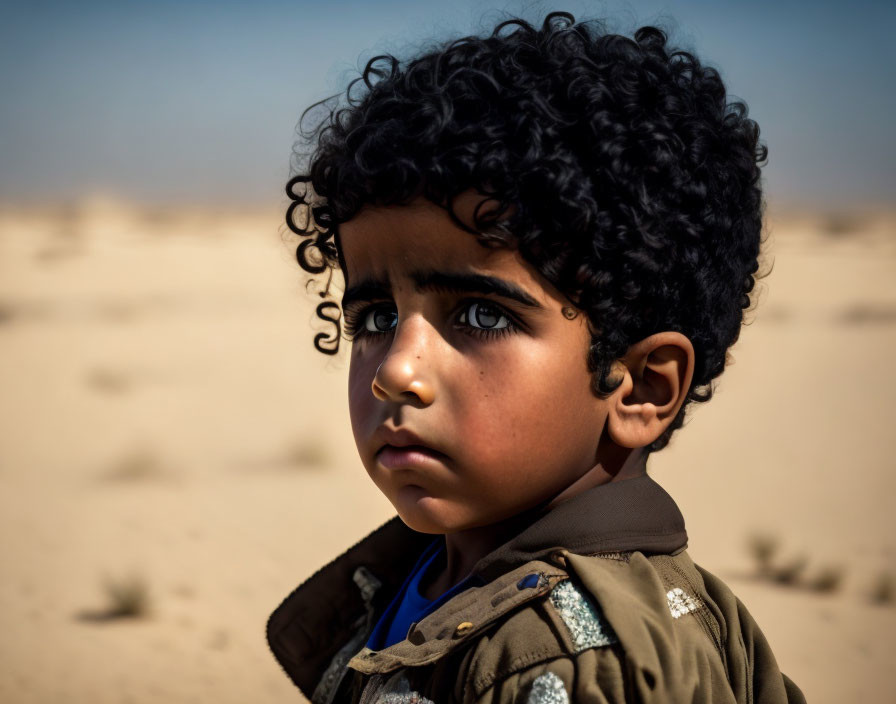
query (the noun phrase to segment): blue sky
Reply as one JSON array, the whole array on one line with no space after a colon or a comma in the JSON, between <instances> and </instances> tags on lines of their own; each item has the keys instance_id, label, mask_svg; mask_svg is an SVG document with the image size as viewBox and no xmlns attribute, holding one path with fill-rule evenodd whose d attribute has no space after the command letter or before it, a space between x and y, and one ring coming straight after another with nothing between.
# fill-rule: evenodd
<instances>
[{"instance_id":1,"label":"blue sky","mask_svg":"<svg viewBox=\"0 0 896 704\"><path fill-rule=\"evenodd\" d=\"M896 112L896 50L891 35L896 22L896 2L737 2L718 0L569 2L471 1L304 2L269 1L247 2L127 2L0 2L0 199L69 200L96 193L113 194L143 202L268 203L280 200L298 116L306 105L341 90L369 57L386 50L405 56L429 40L487 30L507 12L538 22L548 10L565 9L580 17L607 17L620 32L657 20L672 28L675 41L720 68L731 93L746 100L771 151L765 178L770 203L834 206L892 201L896 190L896 142L892 126Z\"/></svg>"}]
</instances>

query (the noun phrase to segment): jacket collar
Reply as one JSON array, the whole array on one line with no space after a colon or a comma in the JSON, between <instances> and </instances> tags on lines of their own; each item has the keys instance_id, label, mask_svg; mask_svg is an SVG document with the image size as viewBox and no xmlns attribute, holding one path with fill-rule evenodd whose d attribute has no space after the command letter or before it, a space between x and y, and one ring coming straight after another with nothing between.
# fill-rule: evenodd
<instances>
[{"instance_id":1,"label":"jacket collar","mask_svg":"<svg viewBox=\"0 0 896 704\"><path fill-rule=\"evenodd\" d=\"M334 668L337 659L343 666L360 649L376 618L397 590L422 551L432 540L432 536L411 531L396 516L323 568L292 592L270 617L266 631L272 651L290 678L310 698L315 688ZM526 529L481 559L472 570L488 584L530 562L546 560L558 548L581 554L638 551L648 554L672 554L686 548L687 540L683 518L673 499L662 488L646 475L602 485L588 490L535 517Z\"/></svg>"},{"instance_id":2,"label":"jacket collar","mask_svg":"<svg viewBox=\"0 0 896 704\"><path fill-rule=\"evenodd\" d=\"M594 487L543 513L519 534L480 560L472 571L489 581L529 560L543 559L555 549L562 548L578 554L637 551L649 554L677 552L686 546L687 540L683 517L674 501L655 481L645 474L637 477Z\"/></svg>"}]
</instances>

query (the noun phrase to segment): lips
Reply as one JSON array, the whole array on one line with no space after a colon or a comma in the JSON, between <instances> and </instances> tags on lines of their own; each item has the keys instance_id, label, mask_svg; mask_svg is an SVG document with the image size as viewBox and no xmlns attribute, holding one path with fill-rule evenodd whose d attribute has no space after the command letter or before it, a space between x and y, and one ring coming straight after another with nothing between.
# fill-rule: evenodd
<instances>
[{"instance_id":1,"label":"lips","mask_svg":"<svg viewBox=\"0 0 896 704\"><path fill-rule=\"evenodd\" d=\"M387 469L396 470L424 469L435 464L442 464L442 455L426 447L416 446L395 447L387 444L377 453L377 459L380 464Z\"/></svg>"},{"instance_id":2,"label":"lips","mask_svg":"<svg viewBox=\"0 0 896 704\"><path fill-rule=\"evenodd\" d=\"M423 468L434 463L443 463L446 458L444 454L437 450L416 434L407 429L392 429L382 425L374 434L374 442L377 449L376 458L379 463L388 469L412 469Z\"/></svg>"}]
</instances>

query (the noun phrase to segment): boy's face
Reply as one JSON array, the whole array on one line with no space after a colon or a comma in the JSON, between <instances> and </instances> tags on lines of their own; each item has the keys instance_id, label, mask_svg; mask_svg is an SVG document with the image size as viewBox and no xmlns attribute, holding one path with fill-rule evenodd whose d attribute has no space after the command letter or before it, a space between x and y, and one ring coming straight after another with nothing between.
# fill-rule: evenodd
<instances>
[{"instance_id":1,"label":"boy's face","mask_svg":"<svg viewBox=\"0 0 896 704\"><path fill-rule=\"evenodd\" d=\"M485 248L452 221L446 211L421 198L409 206L369 207L340 227L340 242L348 274L344 306L349 332L354 331L349 380L350 413L355 441L367 472L410 528L427 533L448 533L490 525L546 502L575 482L598 462L597 447L607 416L607 403L592 393L586 355L590 337L584 313L569 321L560 310L570 303L514 250ZM460 217L468 216L477 199L468 192L455 206Z\"/></svg>"}]
</instances>

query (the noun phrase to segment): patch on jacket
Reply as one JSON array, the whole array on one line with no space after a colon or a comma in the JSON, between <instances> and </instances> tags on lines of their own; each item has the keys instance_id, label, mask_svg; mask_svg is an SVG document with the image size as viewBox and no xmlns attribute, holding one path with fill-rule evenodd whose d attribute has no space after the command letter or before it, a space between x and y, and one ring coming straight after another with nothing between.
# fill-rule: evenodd
<instances>
[{"instance_id":1,"label":"patch on jacket","mask_svg":"<svg viewBox=\"0 0 896 704\"><path fill-rule=\"evenodd\" d=\"M667 592L667 599L671 614L673 618L677 619L686 614L698 610L702 604L698 599L686 593L680 588L677 587Z\"/></svg>"},{"instance_id":2,"label":"patch on jacket","mask_svg":"<svg viewBox=\"0 0 896 704\"><path fill-rule=\"evenodd\" d=\"M360 700L361 704L434 704L434 702L416 691L412 691L405 675L400 671L387 678L381 675L375 675L370 679L365 687Z\"/></svg>"},{"instance_id":3,"label":"patch on jacket","mask_svg":"<svg viewBox=\"0 0 896 704\"><path fill-rule=\"evenodd\" d=\"M377 700L377 704L435 704L431 700L421 695L417 692L409 692L407 693L398 693L386 694Z\"/></svg>"},{"instance_id":4,"label":"patch on jacket","mask_svg":"<svg viewBox=\"0 0 896 704\"><path fill-rule=\"evenodd\" d=\"M610 625L604 618L598 606L593 602L568 579L557 585L550 594L551 602L560 615L570 634L576 654L590 648L607 646L617 642L617 638Z\"/></svg>"},{"instance_id":5,"label":"patch on jacket","mask_svg":"<svg viewBox=\"0 0 896 704\"><path fill-rule=\"evenodd\" d=\"M548 672L536 678L532 684L526 704L569 704L569 697L562 681L555 673Z\"/></svg>"}]
</instances>

